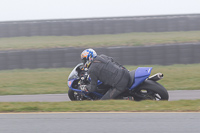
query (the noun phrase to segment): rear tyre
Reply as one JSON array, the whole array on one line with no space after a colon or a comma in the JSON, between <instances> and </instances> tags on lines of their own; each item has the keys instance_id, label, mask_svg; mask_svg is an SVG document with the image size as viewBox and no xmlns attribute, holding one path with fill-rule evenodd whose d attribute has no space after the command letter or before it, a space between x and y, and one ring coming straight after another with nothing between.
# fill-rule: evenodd
<instances>
[{"instance_id":1,"label":"rear tyre","mask_svg":"<svg viewBox=\"0 0 200 133\"><path fill-rule=\"evenodd\" d=\"M134 94L135 95L134 99L137 101L144 100L168 100L169 98L169 96L167 90L160 84L154 81L150 80L146 80L139 88L137 88Z\"/></svg>"}]
</instances>

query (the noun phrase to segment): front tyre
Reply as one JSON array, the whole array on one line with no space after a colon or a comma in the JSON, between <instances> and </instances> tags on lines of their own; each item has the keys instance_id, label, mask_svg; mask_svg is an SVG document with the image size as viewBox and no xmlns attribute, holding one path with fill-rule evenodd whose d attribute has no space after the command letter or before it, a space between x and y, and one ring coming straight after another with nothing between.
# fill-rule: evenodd
<instances>
[{"instance_id":1,"label":"front tyre","mask_svg":"<svg viewBox=\"0 0 200 133\"><path fill-rule=\"evenodd\" d=\"M70 89L68 91L68 96L71 101L81 101L82 100L81 95L74 91Z\"/></svg>"},{"instance_id":2,"label":"front tyre","mask_svg":"<svg viewBox=\"0 0 200 133\"><path fill-rule=\"evenodd\" d=\"M73 90L69 89L68 92L68 96L71 101L75 101L75 92Z\"/></svg>"},{"instance_id":3,"label":"front tyre","mask_svg":"<svg viewBox=\"0 0 200 133\"><path fill-rule=\"evenodd\" d=\"M145 82L139 86L140 87L136 89L135 94L134 92L135 97L134 97L136 101L145 100L168 100L169 98L169 96L167 90L160 84L154 81L150 80L145 80L147 81L143 81Z\"/></svg>"}]
</instances>

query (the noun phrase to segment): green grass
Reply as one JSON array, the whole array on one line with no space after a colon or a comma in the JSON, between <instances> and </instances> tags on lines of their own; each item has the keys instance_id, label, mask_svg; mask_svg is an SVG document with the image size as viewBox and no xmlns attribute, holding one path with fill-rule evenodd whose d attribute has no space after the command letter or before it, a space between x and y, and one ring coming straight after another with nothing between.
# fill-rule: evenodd
<instances>
[{"instance_id":1,"label":"green grass","mask_svg":"<svg viewBox=\"0 0 200 133\"><path fill-rule=\"evenodd\" d=\"M160 44L183 43L200 42L200 31L188 31L186 32L160 32L142 33L142 32L119 34L95 35L79 36L43 36L23 37L1 38L0 39L0 50L21 49L32 49L47 48L51 48L72 47L92 47L92 48L96 47L117 46L132 46L153 45Z\"/></svg>"},{"instance_id":2,"label":"green grass","mask_svg":"<svg viewBox=\"0 0 200 133\"><path fill-rule=\"evenodd\" d=\"M200 112L200 100L190 100L170 101L143 101L139 102L122 100L108 100L106 101L86 101L66 102L10 102L12 103L5 102L0 104L0 112Z\"/></svg>"},{"instance_id":3,"label":"green grass","mask_svg":"<svg viewBox=\"0 0 200 133\"><path fill-rule=\"evenodd\" d=\"M0 76L1 74L0 81L0 95L4 95L21 94L43 94L62 93L67 93L68 88L67 87L67 80L69 73L72 69L63 68L59 68L60 69L30 69L12 70L0 71Z\"/></svg>"},{"instance_id":4,"label":"green grass","mask_svg":"<svg viewBox=\"0 0 200 133\"><path fill-rule=\"evenodd\" d=\"M53 69L28 69L10 70L6 70L0 71L0 95L6 95L27 94L50 94L67 93L68 89L67 84L68 76L72 69L72 68L55 68ZM192 64L190 65L176 65L166 66L150 65L148 66L153 67L152 74L152 75L156 73L161 72L164 74L164 79L160 80L159 83L160 83L168 90L200 90L200 72L199 74L200 68L200 64ZM130 70L134 70L139 66L128 66L126 67Z\"/></svg>"}]
</instances>

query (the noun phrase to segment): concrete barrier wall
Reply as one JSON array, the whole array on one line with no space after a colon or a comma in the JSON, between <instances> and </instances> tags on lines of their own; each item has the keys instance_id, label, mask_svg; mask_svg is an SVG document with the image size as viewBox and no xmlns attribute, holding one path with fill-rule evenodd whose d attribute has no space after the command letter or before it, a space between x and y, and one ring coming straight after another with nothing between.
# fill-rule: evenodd
<instances>
[{"instance_id":1,"label":"concrete barrier wall","mask_svg":"<svg viewBox=\"0 0 200 133\"><path fill-rule=\"evenodd\" d=\"M115 60L124 65L152 65L156 64L160 65L183 64L187 64L200 63L200 43L196 44L172 44L155 46L129 47L119 47L97 48L93 49L99 54L105 54L114 58ZM27 50L4 51L0 51L0 70L15 69L23 69L27 68L31 69L42 68L52 68L69 67L73 67L81 62L80 57L81 52L85 49L81 48L63 48L57 49L49 49Z\"/></svg>"},{"instance_id":2,"label":"concrete barrier wall","mask_svg":"<svg viewBox=\"0 0 200 133\"><path fill-rule=\"evenodd\" d=\"M184 15L173 15L153 16L149 16L127 17L120 17L98 18L72 19L48 20L26 21L16 21L0 22L0 38L7 37L32 36L65 36L63 35L70 36L88 35L105 34L117 34L121 33L140 32L160 32L181 31L185 31L200 30L200 14L188 14Z\"/></svg>"}]
</instances>

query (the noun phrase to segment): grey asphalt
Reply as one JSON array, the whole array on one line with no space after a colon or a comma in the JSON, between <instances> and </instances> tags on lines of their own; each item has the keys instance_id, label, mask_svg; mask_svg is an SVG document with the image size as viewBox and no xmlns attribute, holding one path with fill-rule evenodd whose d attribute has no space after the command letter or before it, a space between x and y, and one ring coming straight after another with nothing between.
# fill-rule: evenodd
<instances>
[{"instance_id":1,"label":"grey asphalt","mask_svg":"<svg viewBox=\"0 0 200 133\"><path fill-rule=\"evenodd\" d=\"M199 127L200 119L200 113L34 113L28 113L26 114L0 114L0 133L200 133L200 125Z\"/></svg>"},{"instance_id":2,"label":"grey asphalt","mask_svg":"<svg viewBox=\"0 0 200 133\"><path fill-rule=\"evenodd\" d=\"M55 102L70 101L67 94L41 94L39 95L8 95L0 96L0 102ZM200 90L177 90L173 91L168 91L169 95L169 101L180 100L189 100L200 99Z\"/></svg>"}]
</instances>

